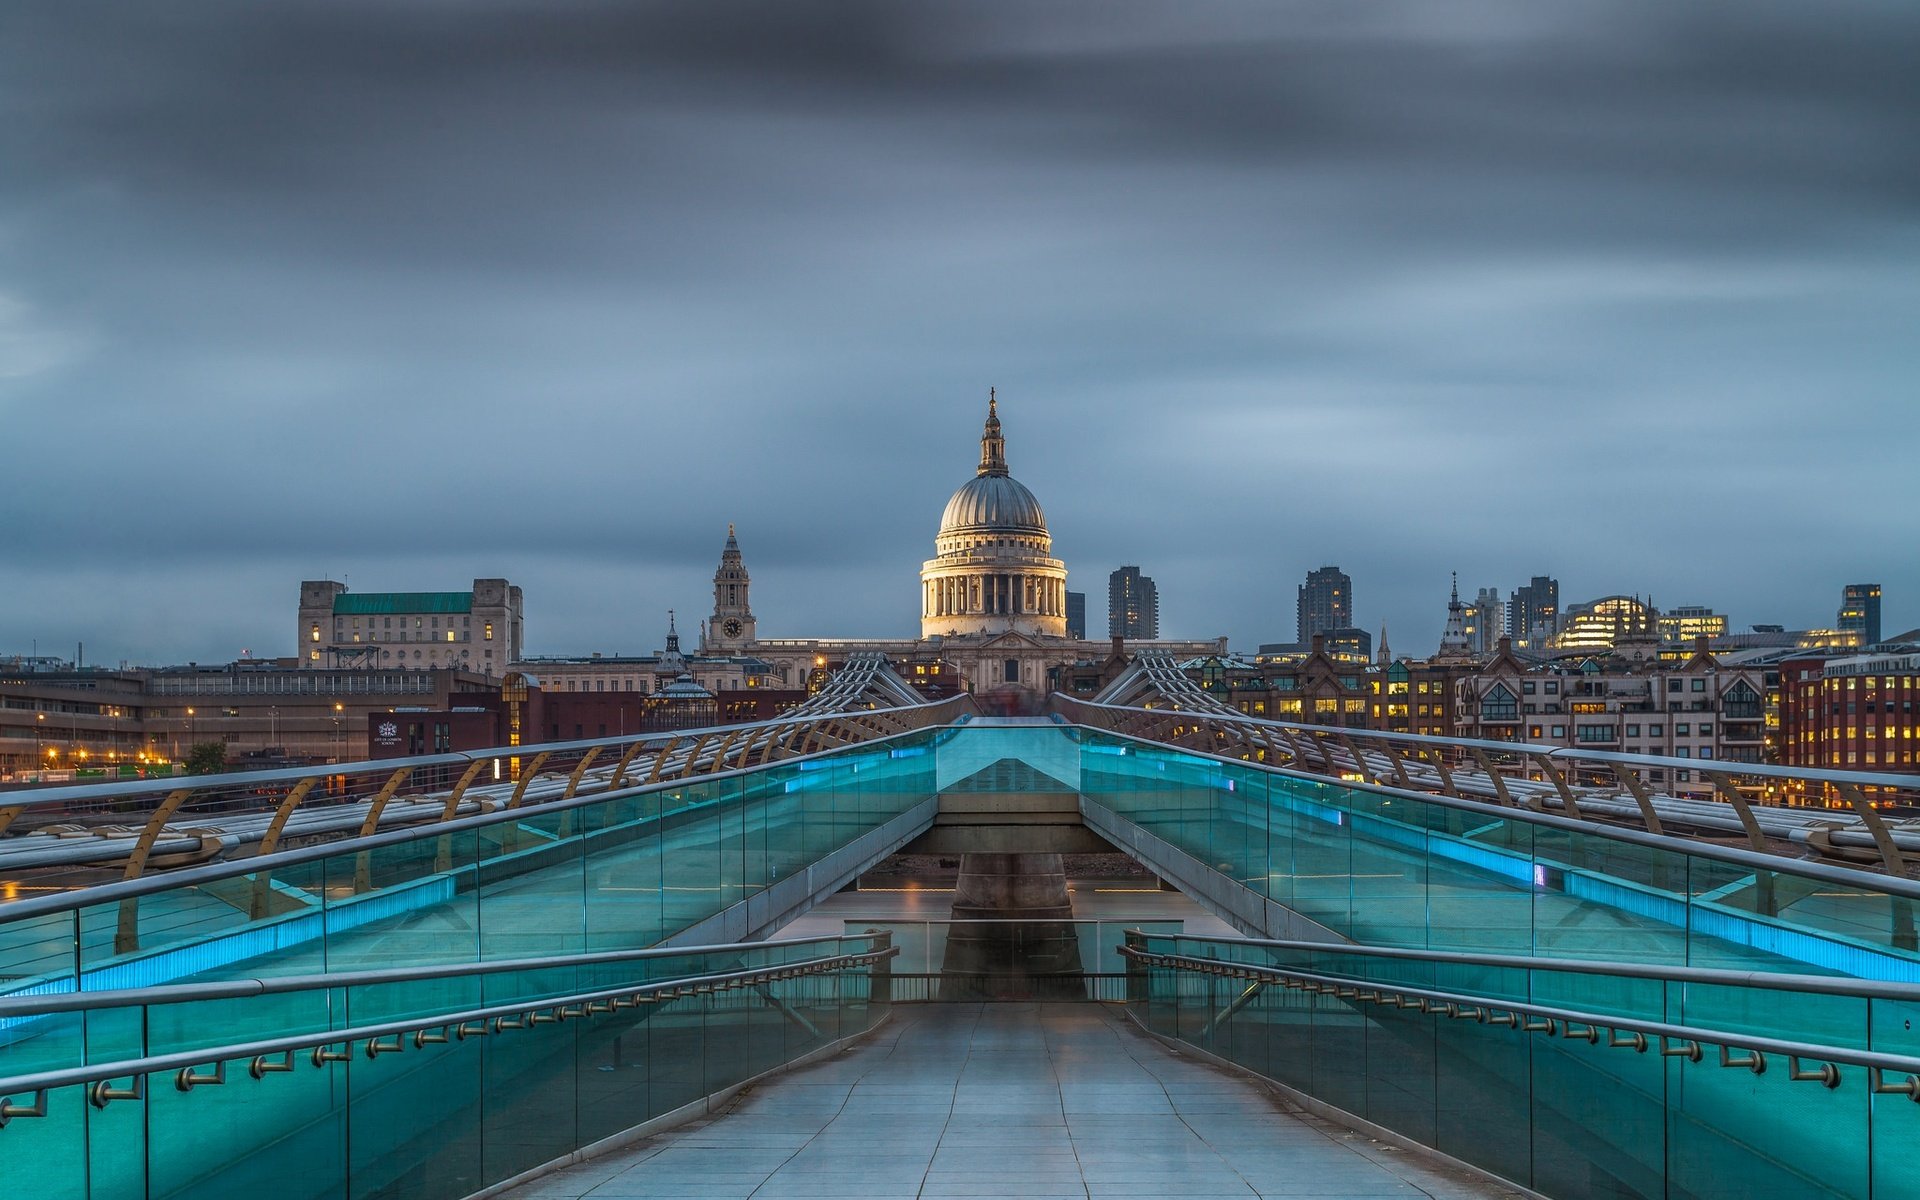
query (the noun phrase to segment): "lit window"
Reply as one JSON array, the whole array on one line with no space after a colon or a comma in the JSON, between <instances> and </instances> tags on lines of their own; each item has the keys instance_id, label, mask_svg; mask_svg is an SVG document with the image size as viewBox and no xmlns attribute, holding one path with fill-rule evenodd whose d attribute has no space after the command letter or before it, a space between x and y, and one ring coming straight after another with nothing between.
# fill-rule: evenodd
<instances>
[{"instance_id":1,"label":"lit window","mask_svg":"<svg viewBox=\"0 0 1920 1200\"><path fill-rule=\"evenodd\" d=\"M493 640L494 636L494 627L492 622L490 621L484 623L484 640Z\"/></svg>"},{"instance_id":2,"label":"lit window","mask_svg":"<svg viewBox=\"0 0 1920 1200\"><path fill-rule=\"evenodd\" d=\"M311 624L310 633L310 641L317 643L321 640L321 632L319 624L316 622Z\"/></svg>"},{"instance_id":3,"label":"lit window","mask_svg":"<svg viewBox=\"0 0 1920 1200\"><path fill-rule=\"evenodd\" d=\"M452 643L455 639L455 631L450 628L445 631L446 641Z\"/></svg>"}]
</instances>

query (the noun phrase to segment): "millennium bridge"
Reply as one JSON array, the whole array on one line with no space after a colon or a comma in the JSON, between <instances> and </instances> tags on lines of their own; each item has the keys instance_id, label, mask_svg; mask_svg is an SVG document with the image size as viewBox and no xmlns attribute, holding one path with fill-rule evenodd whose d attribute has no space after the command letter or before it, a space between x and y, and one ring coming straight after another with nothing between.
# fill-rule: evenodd
<instances>
[{"instance_id":1,"label":"millennium bridge","mask_svg":"<svg viewBox=\"0 0 1920 1200\"><path fill-rule=\"evenodd\" d=\"M766 723L282 771L0 793L0 1184L16 1197L297 1197L1421 1195L1920 1197L1920 984L1913 779L1420 737L1254 719L1223 705L1167 661L1144 657L1092 701L1057 695L1032 717L983 717L966 696L926 703L879 659L855 659L801 709ZM901 851L957 860L952 910L820 922L850 885ZM1062 856L1119 851L1205 920L1087 913Z\"/></svg>"}]
</instances>

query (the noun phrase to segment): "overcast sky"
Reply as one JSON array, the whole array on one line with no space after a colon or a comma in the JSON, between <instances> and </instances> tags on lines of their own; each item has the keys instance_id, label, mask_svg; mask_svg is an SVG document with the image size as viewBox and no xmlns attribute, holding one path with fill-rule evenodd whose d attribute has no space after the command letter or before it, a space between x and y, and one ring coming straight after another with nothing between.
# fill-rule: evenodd
<instances>
[{"instance_id":1,"label":"overcast sky","mask_svg":"<svg viewBox=\"0 0 1920 1200\"><path fill-rule=\"evenodd\" d=\"M1354 576L1359 620L1408 653L1434 649L1453 568L1465 590L1557 574L1565 603L1621 591L1796 627L1831 624L1843 582L1883 581L1889 632L1920 624L1914 418L1920 407L1920 7L1907 0L1290 3L604 3L486 0L9 0L0 13L0 650L163 662L292 653L298 581L343 576L354 590L450 590L498 574L524 585L532 653L657 648L669 606L698 622L728 521L738 523L763 636L892 635L917 631L918 574L947 496L971 475L988 386L999 387L1012 472L1036 491L1098 638L1109 570L1135 562L1160 582L1164 634L1290 641L1297 582L1329 561Z\"/></svg>"}]
</instances>

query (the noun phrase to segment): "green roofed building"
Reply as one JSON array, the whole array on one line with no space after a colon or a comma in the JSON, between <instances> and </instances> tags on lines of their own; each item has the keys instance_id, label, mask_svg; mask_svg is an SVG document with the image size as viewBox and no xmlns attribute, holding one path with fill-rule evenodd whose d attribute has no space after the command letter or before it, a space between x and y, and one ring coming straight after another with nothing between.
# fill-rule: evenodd
<instances>
[{"instance_id":1,"label":"green roofed building","mask_svg":"<svg viewBox=\"0 0 1920 1200\"><path fill-rule=\"evenodd\" d=\"M451 668L500 677L522 655L522 590L503 579L475 579L467 591L351 593L344 583L328 580L302 582L297 632L299 661L305 668Z\"/></svg>"}]
</instances>

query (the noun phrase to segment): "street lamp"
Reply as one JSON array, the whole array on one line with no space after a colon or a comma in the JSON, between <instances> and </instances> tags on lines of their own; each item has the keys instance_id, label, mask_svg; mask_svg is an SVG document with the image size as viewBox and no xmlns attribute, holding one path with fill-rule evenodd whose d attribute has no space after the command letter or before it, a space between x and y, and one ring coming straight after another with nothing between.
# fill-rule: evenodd
<instances>
[{"instance_id":1,"label":"street lamp","mask_svg":"<svg viewBox=\"0 0 1920 1200\"><path fill-rule=\"evenodd\" d=\"M340 762L344 756L344 742L341 723L343 711L343 704L337 701L333 706L334 714L333 718L334 728L334 763Z\"/></svg>"},{"instance_id":2,"label":"street lamp","mask_svg":"<svg viewBox=\"0 0 1920 1200\"><path fill-rule=\"evenodd\" d=\"M42 754L42 733L44 728L45 714L41 712L36 714L35 733L36 746L35 761L37 767Z\"/></svg>"}]
</instances>

